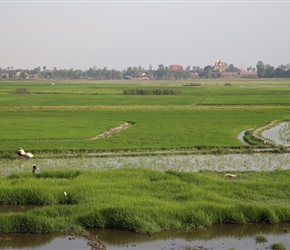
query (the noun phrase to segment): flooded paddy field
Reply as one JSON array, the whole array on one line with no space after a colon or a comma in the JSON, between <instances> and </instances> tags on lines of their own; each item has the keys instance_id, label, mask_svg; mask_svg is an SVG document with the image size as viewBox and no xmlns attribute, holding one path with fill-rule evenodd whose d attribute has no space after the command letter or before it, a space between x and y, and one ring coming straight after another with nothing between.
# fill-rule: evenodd
<instances>
[{"instance_id":1,"label":"flooded paddy field","mask_svg":"<svg viewBox=\"0 0 290 250\"><path fill-rule=\"evenodd\" d=\"M66 170L92 170L99 171L111 169L128 168L144 168L162 171L166 171L170 170L174 171L195 172L204 170L211 171L217 171L221 172L228 171L262 171L285 170L290 168L290 154L269 153L244 154L238 154L198 155L186 155L146 156L124 157L121 156L109 157L104 158L91 156L89 157L63 158L38 158L36 157L28 160L24 159L1 159L0 164L0 174L3 176L7 176L13 173L24 172L31 172L32 167L35 163L39 167L41 171Z\"/></svg>"},{"instance_id":2,"label":"flooded paddy field","mask_svg":"<svg viewBox=\"0 0 290 250\"><path fill-rule=\"evenodd\" d=\"M285 122L281 122L275 126L269 129L262 132L262 136L271 140L277 143L286 147L289 147L290 145L290 122L288 121L283 121Z\"/></svg>"}]
</instances>

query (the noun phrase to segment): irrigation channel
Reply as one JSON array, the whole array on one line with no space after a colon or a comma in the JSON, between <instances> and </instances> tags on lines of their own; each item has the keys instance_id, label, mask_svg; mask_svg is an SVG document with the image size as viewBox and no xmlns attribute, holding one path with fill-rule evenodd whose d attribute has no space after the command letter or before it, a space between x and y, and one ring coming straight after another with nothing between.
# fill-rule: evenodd
<instances>
[{"instance_id":1,"label":"irrigation channel","mask_svg":"<svg viewBox=\"0 0 290 250\"><path fill-rule=\"evenodd\" d=\"M225 225L216 225L201 229L185 230L163 232L150 235L139 234L123 231L103 229L88 231L89 235L95 236L105 244L107 250L134 250L138 249L147 250L192 250L221 249L237 249L241 250L266 249L271 249L272 243L281 242L288 250L290 247L290 223L275 224ZM72 235L50 234L25 234L0 234L0 249L12 249L17 250L23 249L27 250L34 249L44 250L51 249L59 250L64 249L72 250L87 249L97 250L102 248L94 248L93 244L87 237ZM256 242L256 235L263 233L267 237L265 242Z\"/></svg>"},{"instance_id":2,"label":"irrigation channel","mask_svg":"<svg viewBox=\"0 0 290 250\"><path fill-rule=\"evenodd\" d=\"M90 237L95 237L106 245L106 249L118 249L122 250L141 249L199 250L212 249L270 249L273 243L280 242L288 249L290 249L290 223L279 223L277 224L257 224L235 225L215 225L204 228L164 232L148 235L108 229L88 230L88 236L53 234L0 234L0 249L101 249L95 247L90 240ZM1 159L0 164L0 174L5 177L18 172L30 172L33 164L39 165L40 170L51 171L59 169L92 170L101 170L124 168L147 168L162 171L172 170L176 171L195 172L202 170L219 171L228 171L232 173L236 171L272 171L278 169L290 169L290 153L279 154L262 152L264 153L246 154L190 155L165 155L125 157L120 156L104 157L99 157L92 155L84 157L50 158L33 158L28 160L10 159ZM281 123L276 126L263 132L262 136L283 145L289 146L289 123ZM13 212L22 212L28 209L33 209L35 206L0 206L0 213ZM256 242L256 234L266 235L266 242Z\"/></svg>"}]
</instances>

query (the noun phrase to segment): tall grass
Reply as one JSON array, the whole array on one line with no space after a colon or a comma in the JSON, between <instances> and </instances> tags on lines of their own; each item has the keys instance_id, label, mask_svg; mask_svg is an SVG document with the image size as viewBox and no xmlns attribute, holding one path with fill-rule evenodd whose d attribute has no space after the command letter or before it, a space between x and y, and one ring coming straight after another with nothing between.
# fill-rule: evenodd
<instances>
[{"instance_id":1,"label":"tall grass","mask_svg":"<svg viewBox=\"0 0 290 250\"><path fill-rule=\"evenodd\" d=\"M113 228L142 233L156 232L166 230L206 226L214 224L242 223L270 223L285 222L290 220L290 205L288 197L290 190L288 183L290 171L274 171L270 174L253 172L238 172L236 179L228 179L221 173L203 171L198 173L164 172L141 169L121 169L98 172L84 171L72 171L65 176L60 172L42 173L36 176L29 174L20 174L1 179L0 186L0 204L39 204L39 207L25 212L0 214L0 232L55 232L75 230L81 230L85 228ZM279 191L277 196L273 190Z\"/></svg>"}]
</instances>

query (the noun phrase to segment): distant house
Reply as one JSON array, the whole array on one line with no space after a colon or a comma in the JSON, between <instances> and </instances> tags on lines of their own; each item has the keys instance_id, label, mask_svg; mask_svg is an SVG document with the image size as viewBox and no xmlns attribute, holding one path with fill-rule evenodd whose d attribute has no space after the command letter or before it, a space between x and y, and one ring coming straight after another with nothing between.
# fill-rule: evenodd
<instances>
[{"instance_id":1,"label":"distant house","mask_svg":"<svg viewBox=\"0 0 290 250\"><path fill-rule=\"evenodd\" d=\"M38 74L33 74L29 75L29 78L32 79L38 79Z\"/></svg>"},{"instance_id":2,"label":"distant house","mask_svg":"<svg viewBox=\"0 0 290 250\"><path fill-rule=\"evenodd\" d=\"M257 72L247 71L244 71L240 72L222 72L222 77L233 78L233 77L248 78L256 78L257 76Z\"/></svg>"},{"instance_id":3,"label":"distant house","mask_svg":"<svg viewBox=\"0 0 290 250\"><path fill-rule=\"evenodd\" d=\"M146 73L144 72L140 74L139 75L139 79L146 80L150 79L148 78Z\"/></svg>"},{"instance_id":4,"label":"distant house","mask_svg":"<svg viewBox=\"0 0 290 250\"><path fill-rule=\"evenodd\" d=\"M9 78L9 74L7 73L5 73L1 75L1 78L7 78L8 79Z\"/></svg>"},{"instance_id":5,"label":"distant house","mask_svg":"<svg viewBox=\"0 0 290 250\"><path fill-rule=\"evenodd\" d=\"M129 80L133 79L132 78L131 76L127 75L126 76L125 74L124 79Z\"/></svg>"},{"instance_id":6,"label":"distant house","mask_svg":"<svg viewBox=\"0 0 290 250\"><path fill-rule=\"evenodd\" d=\"M182 70L184 68L180 65L170 65L169 68L170 70L174 71L178 70Z\"/></svg>"},{"instance_id":7,"label":"distant house","mask_svg":"<svg viewBox=\"0 0 290 250\"><path fill-rule=\"evenodd\" d=\"M227 77L231 78L234 77L238 77L239 76L239 72L222 72L222 77Z\"/></svg>"},{"instance_id":8,"label":"distant house","mask_svg":"<svg viewBox=\"0 0 290 250\"><path fill-rule=\"evenodd\" d=\"M240 77L251 78L257 78L257 72L253 71L244 71L239 73Z\"/></svg>"}]
</instances>

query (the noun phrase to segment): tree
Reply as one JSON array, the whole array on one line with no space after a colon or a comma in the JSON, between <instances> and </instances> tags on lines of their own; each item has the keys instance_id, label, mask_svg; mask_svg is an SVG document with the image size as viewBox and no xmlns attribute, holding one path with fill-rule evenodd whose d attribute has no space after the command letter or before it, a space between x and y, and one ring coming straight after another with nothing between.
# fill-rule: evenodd
<instances>
[{"instance_id":1,"label":"tree","mask_svg":"<svg viewBox=\"0 0 290 250\"><path fill-rule=\"evenodd\" d=\"M258 61L256 68L257 66L257 72L258 78L262 78L266 76L265 68L265 64L261 61Z\"/></svg>"},{"instance_id":2,"label":"tree","mask_svg":"<svg viewBox=\"0 0 290 250\"><path fill-rule=\"evenodd\" d=\"M227 72L240 72L241 70L233 65L234 64L230 64L228 67Z\"/></svg>"},{"instance_id":3,"label":"tree","mask_svg":"<svg viewBox=\"0 0 290 250\"><path fill-rule=\"evenodd\" d=\"M265 66L265 77L270 78L276 77L275 76L275 68L272 66L268 64Z\"/></svg>"},{"instance_id":4,"label":"tree","mask_svg":"<svg viewBox=\"0 0 290 250\"><path fill-rule=\"evenodd\" d=\"M158 70L157 68L156 75L157 79L164 79L165 73L165 68L163 64L159 64L161 65L158 65Z\"/></svg>"},{"instance_id":5,"label":"tree","mask_svg":"<svg viewBox=\"0 0 290 250\"><path fill-rule=\"evenodd\" d=\"M154 75L153 72L151 63L149 66L149 70L147 70L146 74L149 79L152 79Z\"/></svg>"},{"instance_id":6,"label":"tree","mask_svg":"<svg viewBox=\"0 0 290 250\"><path fill-rule=\"evenodd\" d=\"M209 66L205 66L203 72L203 76L206 78L210 78L212 74L213 69L211 65L207 65Z\"/></svg>"}]
</instances>

